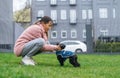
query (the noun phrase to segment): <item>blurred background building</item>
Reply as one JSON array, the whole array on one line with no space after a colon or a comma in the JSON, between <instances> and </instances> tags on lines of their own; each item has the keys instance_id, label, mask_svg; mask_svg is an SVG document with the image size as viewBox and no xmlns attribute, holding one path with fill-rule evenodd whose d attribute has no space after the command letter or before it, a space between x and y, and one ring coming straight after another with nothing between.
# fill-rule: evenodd
<instances>
[{"instance_id":1,"label":"blurred background building","mask_svg":"<svg viewBox=\"0 0 120 78\"><path fill-rule=\"evenodd\" d=\"M54 26L50 32L49 35L50 41L54 43L54 42L58 42L64 40L72 39L84 41L86 42L86 30L85 25L88 23L92 25L93 37L96 41L97 40L99 36L119 36L120 34L119 29L120 31L120 21L119 23L120 17L120 11L117 9L120 9L120 1L118 0L32 0L32 4L31 6L32 10L31 11L32 19L32 23L38 19L39 19L45 15L46 15L50 16L53 20L54 22Z\"/></svg>"},{"instance_id":2,"label":"blurred background building","mask_svg":"<svg viewBox=\"0 0 120 78\"><path fill-rule=\"evenodd\" d=\"M11 0L1 0L0 5L0 53L2 51L6 52L4 51L12 51L14 43L14 35L13 20L13 8L12 4L13 6L13 1Z\"/></svg>"}]
</instances>

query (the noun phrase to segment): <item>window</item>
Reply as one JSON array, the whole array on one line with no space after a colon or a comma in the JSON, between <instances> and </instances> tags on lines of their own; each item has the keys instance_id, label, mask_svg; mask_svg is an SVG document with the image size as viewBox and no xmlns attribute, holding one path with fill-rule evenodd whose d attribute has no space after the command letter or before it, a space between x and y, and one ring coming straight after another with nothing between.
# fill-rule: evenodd
<instances>
[{"instance_id":1,"label":"window","mask_svg":"<svg viewBox=\"0 0 120 78\"><path fill-rule=\"evenodd\" d=\"M44 0L36 0L39 1L46 1Z\"/></svg>"},{"instance_id":2,"label":"window","mask_svg":"<svg viewBox=\"0 0 120 78\"><path fill-rule=\"evenodd\" d=\"M67 18L66 10L61 10L61 20L66 20Z\"/></svg>"},{"instance_id":3,"label":"window","mask_svg":"<svg viewBox=\"0 0 120 78\"><path fill-rule=\"evenodd\" d=\"M0 49L6 49L10 50L11 48L11 44L0 44Z\"/></svg>"},{"instance_id":4,"label":"window","mask_svg":"<svg viewBox=\"0 0 120 78\"><path fill-rule=\"evenodd\" d=\"M57 0L50 0L50 4L53 5L57 5Z\"/></svg>"},{"instance_id":5,"label":"window","mask_svg":"<svg viewBox=\"0 0 120 78\"><path fill-rule=\"evenodd\" d=\"M57 38L57 31L52 31L51 34L51 38Z\"/></svg>"},{"instance_id":6,"label":"window","mask_svg":"<svg viewBox=\"0 0 120 78\"><path fill-rule=\"evenodd\" d=\"M37 19L42 19L40 18L44 16L44 11L43 10L39 10L38 13Z\"/></svg>"},{"instance_id":7,"label":"window","mask_svg":"<svg viewBox=\"0 0 120 78\"><path fill-rule=\"evenodd\" d=\"M86 31L87 30L83 29L83 38L86 38Z\"/></svg>"},{"instance_id":8,"label":"window","mask_svg":"<svg viewBox=\"0 0 120 78\"><path fill-rule=\"evenodd\" d=\"M57 11L55 10L51 10L51 17L53 21L54 25L55 24L57 23Z\"/></svg>"},{"instance_id":9,"label":"window","mask_svg":"<svg viewBox=\"0 0 120 78\"><path fill-rule=\"evenodd\" d=\"M76 10L70 10L70 23L76 23Z\"/></svg>"},{"instance_id":10,"label":"window","mask_svg":"<svg viewBox=\"0 0 120 78\"><path fill-rule=\"evenodd\" d=\"M88 19L92 19L93 18L92 14L92 10L90 8L88 11Z\"/></svg>"},{"instance_id":11,"label":"window","mask_svg":"<svg viewBox=\"0 0 120 78\"><path fill-rule=\"evenodd\" d=\"M67 31L63 30L65 31L61 31L61 38L67 38Z\"/></svg>"},{"instance_id":12,"label":"window","mask_svg":"<svg viewBox=\"0 0 120 78\"><path fill-rule=\"evenodd\" d=\"M77 36L77 31L75 30L71 30L71 38L76 38Z\"/></svg>"},{"instance_id":13,"label":"window","mask_svg":"<svg viewBox=\"0 0 120 78\"><path fill-rule=\"evenodd\" d=\"M93 17L92 10L90 9L86 10L82 10L82 19L92 19Z\"/></svg>"},{"instance_id":14,"label":"window","mask_svg":"<svg viewBox=\"0 0 120 78\"><path fill-rule=\"evenodd\" d=\"M100 31L100 35L103 36L107 36L108 34L108 30L106 29L101 29Z\"/></svg>"},{"instance_id":15,"label":"window","mask_svg":"<svg viewBox=\"0 0 120 78\"><path fill-rule=\"evenodd\" d=\"M84 1L93 1L91 0L81 0Z\"/></svg>"},{"instance_id":16,"label":"window","mask_svg":"<svg viewBox=\"0 0 120 78\"><path fill-rule=\"evenodd\" d=\"M114 7L113 10L113 18L116 18L116 11Z\"/></svg>"},{"instance_id":17,"label":"window","mask_svg":"<svg viewBox=\"0 0 120 78\"><path fill-rule=\"evenodd\" d=\"M99 11L99 17L102 18L108 18L108 12L107 8L100 8Z\"/></svg>"},{"instance_id":18,"label":"window","mask_svg":"<svg viewBox=\"0 0 120 78\"><path fill-rule=\"evenodd\" d=\"M67 1L65 0L60 0L63 1Z\"/></svg>"},{"instance_id":19,"label":"window","mask_svg":"<svg viewBox=\"0 0 120 78\"><path fill-rule=\"evenodd\" d=\"M87 19L87 10L82 10L82 19Z\"/></svg>"},{"instance_id":20,"label":"window","mask_svg":"<svg viewBox=\"0 0 120 78\"><path fill-rule=\"evenodd\" d=\"M70 0L70 5L76 5L76 0Z\"/></svg>"}]
</instances>

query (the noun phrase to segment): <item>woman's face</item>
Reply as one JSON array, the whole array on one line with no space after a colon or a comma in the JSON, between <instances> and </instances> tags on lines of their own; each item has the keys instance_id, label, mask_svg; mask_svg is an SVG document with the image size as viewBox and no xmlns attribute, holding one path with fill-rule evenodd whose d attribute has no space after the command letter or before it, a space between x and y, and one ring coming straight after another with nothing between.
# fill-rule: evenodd
<instances>
[{"instance_id":1,"label":"woman's face","mask_svg":"<svg viewBox=\"0 0 120 78\"><path fill-rule=\"evenodd\" d=\"M50 30L53 25L52 21L50 21L46 24L42 23L44 24L42 24L46 33L47 32L49 31L49 28Z\"/></svg>"}]
</instances>

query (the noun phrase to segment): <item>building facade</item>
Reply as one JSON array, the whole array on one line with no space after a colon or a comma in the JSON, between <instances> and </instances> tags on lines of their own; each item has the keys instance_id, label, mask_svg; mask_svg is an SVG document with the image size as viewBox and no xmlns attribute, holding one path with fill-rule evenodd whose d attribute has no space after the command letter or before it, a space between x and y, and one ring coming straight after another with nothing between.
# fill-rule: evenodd
<instances>
[{"instance_id":1,"label":"building facade","mask_svg":"<svg viewBox=\"0 0 120 78\"><path fill-rule=\"evenodd\" d=\"M3 52L1 51L5 52L9 51L13 51L14 38L13 37L14 33L13 29L14 31L13 24L13 1L11 0L1 0L0 5L0 52Z\"/></svg>"},{"instance_id":2,"label":"building facade","mask_svg":"<svg viewBox=\"0 0 120 78\"><path fill-rule=\"evenodd\" d=\"M86 27L85 27L88 23L92 25L92 29L93 33L92 34L94 39L97 40L98 37L101 36L107 36L111 35L119 36L120 34L120 14L120 10L119 12L120 6L120 0L32 0L31 11L32 24L33 23L38 19L39 19L45 15L50 16L53 20L54 24L53 28L49 31L49 38L50 42L54 43L59 42L65 40L78 40L87 42L86 41Z\"/></svg>"}]
</instances>

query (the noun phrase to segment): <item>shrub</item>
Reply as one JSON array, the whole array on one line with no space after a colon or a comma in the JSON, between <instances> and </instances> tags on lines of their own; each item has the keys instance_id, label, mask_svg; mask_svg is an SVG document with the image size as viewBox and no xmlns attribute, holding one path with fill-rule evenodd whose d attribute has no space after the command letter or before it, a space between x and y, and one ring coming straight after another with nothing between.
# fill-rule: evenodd
<instances>
[{"instance_id":1,"label":"shrub","mask_svg":"<svg viewBox=\"0 0 120 78\"><path fill-rule=\"evenodd\" d=\"M103 42L97 41L95 46L94 49L95 52L120 52L120 42L111 42L113 43L109 42Z\"/></svg>"}]
</instances>

